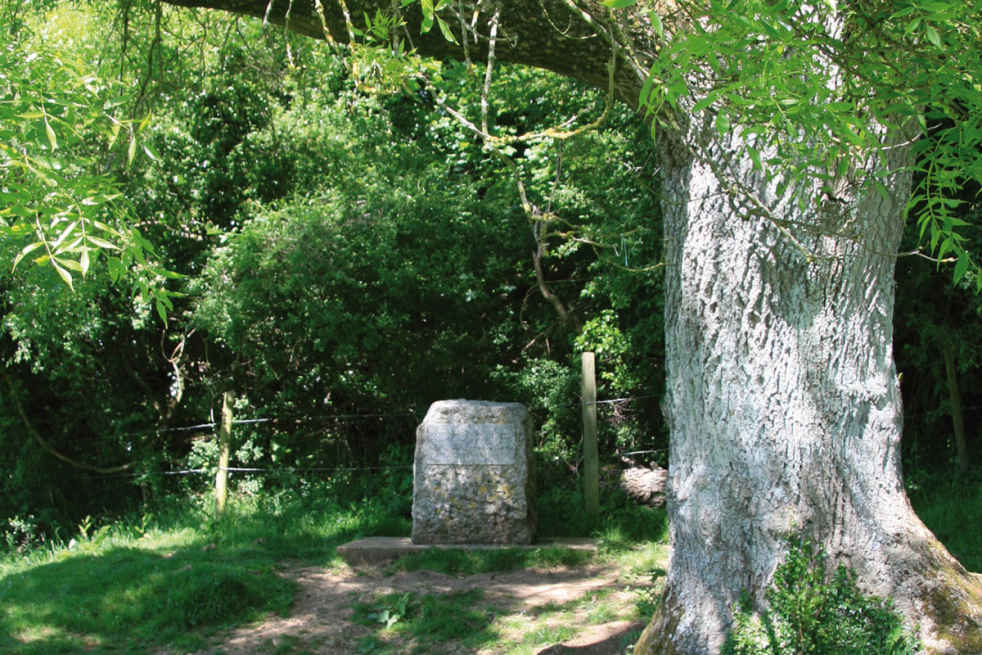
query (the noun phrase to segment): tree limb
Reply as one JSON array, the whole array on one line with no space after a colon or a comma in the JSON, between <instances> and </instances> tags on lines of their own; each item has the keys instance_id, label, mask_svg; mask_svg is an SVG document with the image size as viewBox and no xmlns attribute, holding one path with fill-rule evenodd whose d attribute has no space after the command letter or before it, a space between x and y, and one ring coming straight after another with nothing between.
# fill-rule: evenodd
<instances>
[{"instance_id":1,"label":"tree limb","mask_svg":"<svg viewBox=\"0 0 982 655\"><path fill-rule=\"evenodd\" d=\"M76 460L60 452L44 439L34 427L27 416L13 383L7 374L3 373L4 379L10 392L10 397L27 431L42 448L61 461L76 468L102 474L111 474L123 472L131 469L136 465L135 461L120 466L106 467L97 466Z\"/></svg>"},{"instance_id":2,"label":"tree limb","mask_svg":"<svg viewBox=\"0 0 982 655\"><path fill-rule=\"evenodd\" d=\"M605 90L608 85L607 61L611 48L610 38L617 38L618 62L615 86L616 98L636 107L643 79L639 73L648 63L643 53L655 52L649 31L644 29L647 21L646 12L641 9L611 11L595 0L581 0L574 5L564 0L510 0L502 3L480 3L476 10L484 15L484 23L496 12L500 12L500 31L495 55L498 61L527 65L546 69ZM376 12L391 13L394 8L390 0L345 0L344 9L338 0L294 0L290 3L264 0L165 0L169 5L215 9L258 18L315 38L344 43L350 42L348 25L363 23L365 14L372 18ZM435 29L422 35L420 28L422 16L417 4L401 10L409 32L415 35L414 44L419 55L486 62L489 43L468 38L465 51L463 35L458 35L458 43L450 43ZM562 32L553 27L559 16L569 17L570 27ZM604 38L583 38L597 35L598 28L605 31ZM616 30L608 26L615 20L618 26ZM591 16L588 24L583 16Z\"/></svg>"}]
</instances>

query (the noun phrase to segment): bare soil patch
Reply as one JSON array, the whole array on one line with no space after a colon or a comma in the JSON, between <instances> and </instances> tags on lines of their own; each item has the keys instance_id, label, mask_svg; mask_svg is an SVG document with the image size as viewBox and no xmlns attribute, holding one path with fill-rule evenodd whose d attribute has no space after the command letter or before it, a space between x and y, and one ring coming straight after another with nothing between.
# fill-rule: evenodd
<instances>
[{"instance_id":1,"label":"bare soil patch","mask_svg":"<svg viewBox=\"0 0 982 655\"><path fill-rule=\"evenodd\" d=\"M348 655L373 651L363 645L373 634L394 648L393 652L447 654L499 655L526 653L588 653L596 655L623 653L625 640L643 626L637 618L635 589L642 581L613 564L606 563L570 568L529 569L458 577L430 571L400 572L388 575L378 568L339 566L331 568L300 566L285 569L281 574L297 582L299 589L288 617L272 616L260 623L238 628L215 638L211 646L199 654L247 655L273 653L280 655ZM492 644L471 648L455 642L398 645L405 637L353 622L353 605L392 593L447 594L481 589L481 604L496 611L494 627L499 636ZM550 648L551 643L535 643L535 634L547 635L563 633L566 646Z\"/></svg>"}]
</instances>

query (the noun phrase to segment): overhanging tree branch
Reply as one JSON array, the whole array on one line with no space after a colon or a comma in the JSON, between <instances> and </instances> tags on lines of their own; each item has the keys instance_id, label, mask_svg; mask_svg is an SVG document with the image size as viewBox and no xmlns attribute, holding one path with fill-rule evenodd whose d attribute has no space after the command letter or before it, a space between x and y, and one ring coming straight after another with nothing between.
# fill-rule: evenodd
<instances>
[{"instance_id":1,"label":"overhanging tree branch","mask_svg":"<svg viewBox=\"0 0 982 655\"><path fill-rule=\"evenodd\" d=\"M603 89L608 87L607 59L612 46L607 38L583 38L594 36L600 26L616 38L617 32L604 26L617 18L622 32L629 29L631 38L646 33L632 26L647 23L646 12L639 9L612 14L602 3L591 0L577 2L578 9L592 17L593 24L585 23L580 13L573 14L571 4L563 0L511 0L498 3L481 3L473 10L486 21L498 10L503 38L499 39L496 56L499 61L543 68ZM376 12L391 13L394 5L388 0L346 1L347 17L338 0L296 0L292 2L260 0L166 0L167 4L220 10L253 17L287 27L294 32L346 44L350 41L349 24L362 25L366 16L373 18ZM422 15L416 4L400 10L408 32L415 36L413 44L418 54L438 58L451 58L463 61L487 61L488 44L457 35L457 43L450 42L436 29L421 34ZM654 51L654 38L639 45L618 42L619 60L614 85L616 98L636 107L643 79L638 73L646 65L641 52ZM570 17L568 30L560 31L552 27L561 15ZM630 45L631 63L626 57Z\"/></svg>"}]
</instances>

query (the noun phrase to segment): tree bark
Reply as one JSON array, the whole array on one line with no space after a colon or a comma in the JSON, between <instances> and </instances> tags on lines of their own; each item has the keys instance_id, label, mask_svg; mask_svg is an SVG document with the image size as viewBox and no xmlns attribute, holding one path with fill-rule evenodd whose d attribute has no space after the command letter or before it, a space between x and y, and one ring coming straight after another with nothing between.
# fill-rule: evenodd
<instances>
[{"instance_id":1,"label":"tree bark","mask_svg":"<svg viewBox=\"0 0 982 655\"><path fill-rule=\"evenodd\" d=\"M900 465L901 402L892 349L895 255L903 229L902 210L909 191L909 176L899 171L886 184L890 191L886 198L875 192L829 202L810 217L775 196L745 154L747 145L735 134L717 135L710 116L696 116L688 135L663 135L660 161L665 171L663 208L666 240L666 362L668 381L665 408L670 428L669 516L672 551L663 606L641 641L637 653L718 653L741 590L749 591L761 607L765 588L784 554L789 534L803 534L822 546L834 561L855 568L865 591L893 598L932 652L982 652L982 584L955 561L915 515L904 492ZM778 220L750 213L726 191L736 186L752 192L763 206L785 206ZM889 170L903 171L904 147L884 150L892 159ZM795 243L781 230L783 220L796 221ZM700 157L693 156L692 143L700 143ZM847 222L856 228L836 237Z\"/></svg>"},{"instance_id":2,"label":"tree bark","mask_svg":"<svg viewBox=\"0 0 982 655\"><path fill-rule=\"evenodd\" d=\"M910 179L902 172L883 182L891 192L844 197L807 211L778 197L753 169L739 134L717 135L709 115L693 116L681 131L660 138L666 253L667 418L670 426L669 509L672 552L662 606L637 646L636 653L702 655L719 652L740 591L749 591L758 605L784 552L788 533L803 533L825 549L834 562L854 567L864 590L893 598L911 625L918 625L929 653L982 653L982 580L955 561L915 515L905 495L900 467L901 403L892 351L893 273ZM620 48L615 86L618 97L634 105L654 48L654 32L645 12L672 4L654 1L642 11L611 13L594 1L523 0L502 3L498 59L543 67L605 88L612 42ZM216 7L284 22L287 0L172 0L175 4ZM311 0L294 1L289 26L305 34L323 35ZM446 43L433 30L415 44L422 54L463 58L463 48ZM328 29L338 42L347 38L337 4L325 1ZM359 25L361 12L390 8L388 1L347 0ZM902 170L906 149L889 143L880 155L892 158L890 170ZM777 218L753 211L755 200L778 209ZM483 42L466 54L479 60L487 46ZM732 194L734 185L745 190L739 199ZM420 18L409 17L411 32Z\"/></svg>"}]
</instances>

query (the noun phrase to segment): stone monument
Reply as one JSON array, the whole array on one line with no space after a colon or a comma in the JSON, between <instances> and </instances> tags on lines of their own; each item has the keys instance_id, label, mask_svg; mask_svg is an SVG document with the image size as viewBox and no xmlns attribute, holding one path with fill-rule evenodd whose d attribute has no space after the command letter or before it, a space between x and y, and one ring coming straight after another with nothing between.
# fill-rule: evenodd
<instances>
[{"instance_id":1,"label":"stone monument","mask_svg":"<svg viewBox=\"0 0 982 655\"><path fill-rule=\"evenodd\" d=\"M414 469L412 542L416 544L530 544L534 538L536 525L533 500L532 441L531 418L522 404L459 400L446 400L433 403L417 430Z\"/></svg>"}]
</instances>

